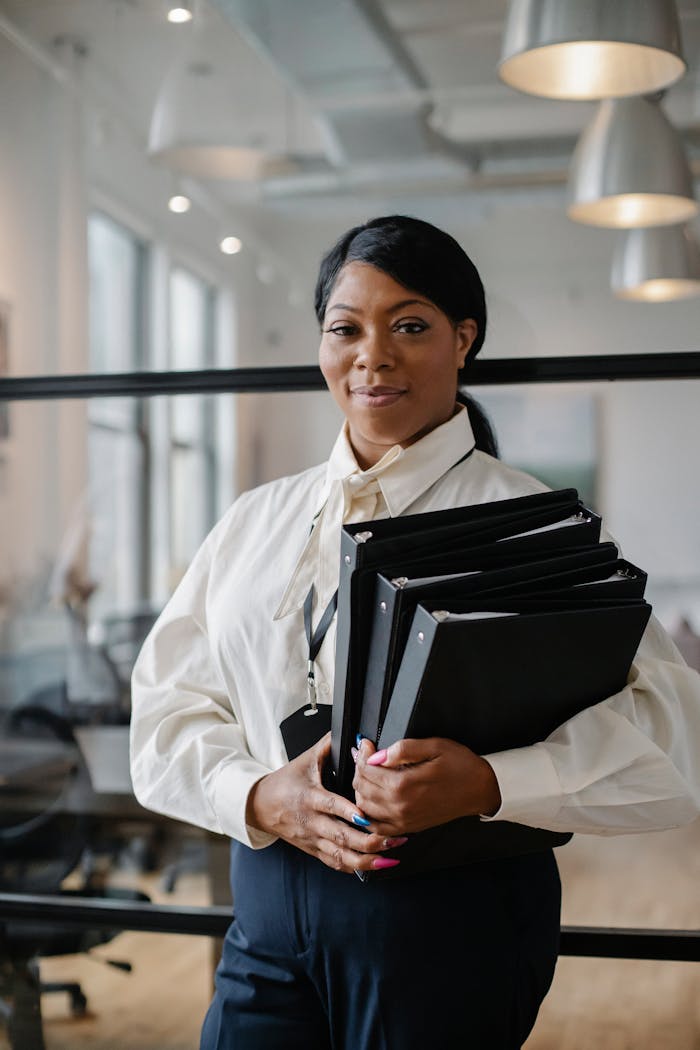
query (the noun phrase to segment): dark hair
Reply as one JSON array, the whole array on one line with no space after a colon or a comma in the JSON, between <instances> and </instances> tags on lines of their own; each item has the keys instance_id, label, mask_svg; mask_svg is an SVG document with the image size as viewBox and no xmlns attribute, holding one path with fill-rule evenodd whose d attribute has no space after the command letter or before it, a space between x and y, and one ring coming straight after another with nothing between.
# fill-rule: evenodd
<instances>
[{"instance_id":1,"label":"dark hair","mask_svg":"<svg viewBox=\"0 0 700 1050\"><path fill-rule=\"evenodd\" d=\"M470 394L463 390L458 390L456 400L466 406L475 442L475 447L495 458L499 457L498 443L494 427L490 419L480 403Z\"/></svg>"},{"instance_id":2,"label":"dark hair","mask_svg":"<svg viewBox=\"0 0 700 1050\"><path fill-rule=\"evenodd\" d=\"M410 290L418 292L435 304L455 325L469 317L477 323L477 335L470 349L465 366L458 374L459 383L465 381L471 363L481 348L485 338L487 315L484 289L479 273L471 259L452 236L429 223L413 217L395 215L378 217L347 231L322 259L315 291L315 309L318 322L322 325L331 291L343 266L352 261L364 262L376 267ZM497 457L498 452L494 433L488 418L474 398L460 391L457 400L467 406L477 448Z\"/></svg>"}]
</instances>

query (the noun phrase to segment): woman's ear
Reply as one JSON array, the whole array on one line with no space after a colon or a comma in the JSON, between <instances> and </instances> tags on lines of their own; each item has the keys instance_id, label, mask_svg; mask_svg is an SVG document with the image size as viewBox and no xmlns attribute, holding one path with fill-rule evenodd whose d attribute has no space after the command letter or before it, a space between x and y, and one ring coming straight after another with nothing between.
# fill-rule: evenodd
<instances>
[{"instance_id":1,"label":"woman's ear","mask_svg":"<svg viewBox=\"0 0 700 1050\"><path fill-rule=\"evenodd\" d=\"M466 318L455 326L456 349L459 369L463 368L469 351L477 336L478 332L478 327L475 320L471 318Z\"/></svg>"}]
</instances>

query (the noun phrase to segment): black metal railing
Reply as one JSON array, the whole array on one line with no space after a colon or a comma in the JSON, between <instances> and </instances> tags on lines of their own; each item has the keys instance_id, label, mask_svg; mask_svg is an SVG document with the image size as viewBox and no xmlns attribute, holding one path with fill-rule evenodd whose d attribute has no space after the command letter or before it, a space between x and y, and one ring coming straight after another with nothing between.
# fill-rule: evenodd
<instances>
[{"instance_id":1,"label":"black metal railing","mask_svg":"<svg viewBox=\"0 0 700 1050\"><path fill-rule=\"evenodd\" d=\"M0 379L0 401L63 399L129 396L144 397L161 395L229 393L300 392L326 389L320 369L315 365L295 366L227 369L206 369L194 371L142 372L72 375L29 376ZM619 380L700 379L700 352L670 352L666 353L493 359L476 360L468 373L467 386L565 382L594 382Z\"/></svg>"},{"instance_id":2,"label":"black metal railing","mask_svg":"<svg viewBox=\"0 0 700 1050\"><path fill-rule=\"evenodd\" d=\"M216 937L223 937L231 921L231 908L221 906L195 907L164 905L136 901L127 903L110 899L10 894L0 894L0 941L2 925L5 921L54 924L64 929L103 928ZM700 962L700 931L655 929L608 928L564 926L561 932L560 955L586 957L688 961Z\"/></svg>"}]
</instances>

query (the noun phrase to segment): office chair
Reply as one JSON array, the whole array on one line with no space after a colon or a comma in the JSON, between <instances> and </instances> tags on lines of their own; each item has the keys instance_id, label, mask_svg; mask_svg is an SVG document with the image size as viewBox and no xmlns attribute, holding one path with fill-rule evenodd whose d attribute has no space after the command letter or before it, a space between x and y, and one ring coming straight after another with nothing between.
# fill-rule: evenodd
<instances>
[{"instance_id":1,"label":"office chair","mask_svg":"<svg viewBox=\"0 0 700 1050\"><path fill-rule=\"evenodd\" d=\"M147 895L135 891L96 887L85 881L79 889L67 890L62 885L65 878L78 869L90 845L90 821L84 813L69 811L65 804L69 792L86 785L89 791L89 775L68 722L54 712L33 704L28 704L11 711L6 719L5 739L47 737L65 744L71 767L69 771L44 778L41 784L3 792L0 797L0 891L30 894L59 893L63 895L97 896L134 900L148 900ZM40 997L43 992L63 991L69 993L74 1014L85 1014L87 1000L77 982L41 983L38 963L42 957L83 953L114 938L119 931L111 929L73 930L59 924L0 921L0 1021L5 1021L12 1050L45 1050L41 1020ZM118 968L129 971L129 963L111 962Z\"/></svg>"},{"instance_id":2,"label":"office chair","mask_svg":"<svg viewBox=\"0 0 700 1050\"><path fill-rule=\"evenodd\" d=\"M130 613L112 614L103 617L94 627L97 643L114 665L123 683L128 686L135 661L143 643L156 620L160 610L155 608L139 608Z\"/></svg>"}]
</instances>

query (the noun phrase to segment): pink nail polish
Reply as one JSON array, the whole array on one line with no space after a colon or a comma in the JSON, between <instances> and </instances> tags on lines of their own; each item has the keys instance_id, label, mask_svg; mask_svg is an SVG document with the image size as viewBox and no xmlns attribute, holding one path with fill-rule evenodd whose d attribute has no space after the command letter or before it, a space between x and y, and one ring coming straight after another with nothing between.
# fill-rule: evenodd
<instances>
[{"instance_id":1,"label":"pink nail polish","mask_svg":"<svg viewBox=\"0 0 700 1050\"><path fill-rule=\"evenodd\" d=\"M383 764L386 760L387 756L387 749L383 749L376 752L370 756L367 760L367 764L375 766Z\"/></svg>"},{"instance_id":2,"label":"pink nail polish","mask_svg":"<svg viewBox=\"0 0 700 1050\"><path fill-rule=\"evenodd\" d=\"M388 849L394 848L404 845L408 840L408 836L400 836L402 837L386 838L384 841L384 847Z\"/></svg>"},{"instance_id":3,"label":"pink nail polish","mask_svg":"<svg viewBox=\"0 0 700 1050\"><path fill-rule=\"evenodd\" d=\"M394 867L401 863L399 860L387 858L380 857L373 859L372 866L373 869L386 869Z\"/></svg>"},{"instance_id":4,"label":"pink nail polish","mask_svg":"<svg viewBox=\"0 0 700 1050\"><path fill-rule=\"evenodd\" d=\"M358 750L354 747L351 748L351 753L353 760L356 764L357 761L358 755L359 754Z\"/></svg>"}]
</instances>

